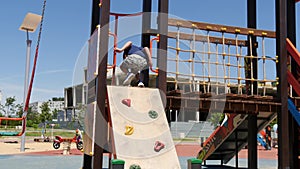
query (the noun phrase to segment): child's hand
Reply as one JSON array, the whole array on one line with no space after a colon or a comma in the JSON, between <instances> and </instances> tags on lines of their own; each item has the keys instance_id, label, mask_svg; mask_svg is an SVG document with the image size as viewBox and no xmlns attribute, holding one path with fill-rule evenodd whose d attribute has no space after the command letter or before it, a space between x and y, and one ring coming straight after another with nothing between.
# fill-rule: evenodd
<instances>
[{"instance_id":1,"label":"child's hand","mask_svg":"<svg viewBox=\"0 0 300 169\"><path fill-rule=\"evenodd\" d=\"M123 51L123 50L119 48L115 47L114 50L118 53L124 52Z\"/></svg>"}]
</instances>

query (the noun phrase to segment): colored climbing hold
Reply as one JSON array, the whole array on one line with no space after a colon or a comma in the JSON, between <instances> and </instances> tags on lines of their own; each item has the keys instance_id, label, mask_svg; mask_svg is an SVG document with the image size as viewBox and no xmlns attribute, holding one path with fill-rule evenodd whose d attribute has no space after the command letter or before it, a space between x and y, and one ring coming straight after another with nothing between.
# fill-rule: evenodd
<instances>
[{"instance_id":1,"label":"colored climbing hold","mask_svg":"<svg viewBox=\"0 0 300 169\"><path fill-rule=\"evenodd\" d=\"M153 119L157 118L158 117L158 113L156 111L152 110L151 109L148 113L149 117Z\"/></svg>"},{"instance_id":2,"label":"colored climbing hold","mask_svg":"<svg viewBox=\"0 0 300 169\"><path fill-rule=\"evenodd\" d=\"M125 135L132 135L134 131L134 127L132 126L126 125L125 128L126 128Z\"/></svg>"},{"instance_id":3,"label":"colored climbing hold","mask_svg":"<svg viewBox=\"0 0 300 169\"><path fill-rule=\"evenodd\" d=\"M131 99L124 99L123 98L122 103L129 107L131 107Z\"/></svg>"},{"instance_id":4,"label":"colored climbing hold","mask_svg":"<svg viewBox=\"0 0 300 169\"><path fill-rule=\"evenodd\" d=\"M162 142L158 141L155 142L154 151L158 152L164 148L165 146Z\"/></svg>"},{"instance_id":5,"label":"colored climbing hold","mask_svg":"<svg viewBox=\"0 0 300 169\"><path fill-rule=\"evenodd\" d=\"M142 168L138 165L134 164L132 164L129 169L140 169Z\"/></svg>"}]
</instances>

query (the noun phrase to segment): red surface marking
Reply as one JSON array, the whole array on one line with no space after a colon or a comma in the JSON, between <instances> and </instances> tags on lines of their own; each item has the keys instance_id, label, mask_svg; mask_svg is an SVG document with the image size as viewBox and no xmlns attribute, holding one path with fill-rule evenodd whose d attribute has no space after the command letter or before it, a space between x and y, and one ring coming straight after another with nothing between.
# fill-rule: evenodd
<instances>
[{"instance_id":1,"label":"red surface marking","mask_svg":"<svg viewBox=\"0 0 300 169\"><path fill-rule=\"evenodd\" d=\"M183 156L196 157L199 151L202 149L200 145L196 145L178 144L179 145L175 145L178 157L179 156ZM265 148L261 146L258 146L258 158L261 159L276 159L278 158L277 153L278 153L278 149L277 148L273 148L270 150L265 150ZM248 151L247 149L243 149L238 153L239 158L248 158Z\"/></svg>"},{"instance_id":2,"label":"red surface marking","mask_svg":"<svg viewBox=\"0 0 300 169\"><path fill-rule=\"evenodd\" d=\"M192 156L196 157L199 151L202 149L200 145L192 145L182 144L179 144L175 145L175 146L177 153L178 156L190 156L194 157Z\"/></svg>"},{"instance_id":3,"label":"red surface marking","mask_svg":"<svg viewBox=\"0 0 300 169\"><path fill-rule=\"evenodd\" d=\"M270 150L265 150L265 148L261 146L256 147L258 148L258 159L277 159L278 157L278 150L277 148L273 148ZM248 153L247 149L242 149L239 153L239 155L238 153L239 158L248 158Z\"/></svg>"}]
</instances>

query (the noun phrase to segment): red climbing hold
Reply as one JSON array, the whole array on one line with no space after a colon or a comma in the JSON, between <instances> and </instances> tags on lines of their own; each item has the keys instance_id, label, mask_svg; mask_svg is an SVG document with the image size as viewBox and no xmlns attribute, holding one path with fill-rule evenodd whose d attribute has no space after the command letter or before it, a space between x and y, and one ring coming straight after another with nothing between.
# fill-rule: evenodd
<instances>
[{"instance_id":1,"label":"red climbing hold","mask_svg":"<svg viewBox=\"0 0 300 169\"><path fill-rule=\"evenodd\" d=\"M154 149L157 153L158 152L166 146L162 143L163 142L157 141L155 143Z\"/></svg>"},{"instance_id":2,"label":"red climbing hold","mask_svg":"<svg viewBox=\"0 0 300 169\"><path fill-rule=\"evenodd\" d=\"M123 98L122 103L129 107L131 106L131 99L124 99Z\"/></svg>"}]
</instances>

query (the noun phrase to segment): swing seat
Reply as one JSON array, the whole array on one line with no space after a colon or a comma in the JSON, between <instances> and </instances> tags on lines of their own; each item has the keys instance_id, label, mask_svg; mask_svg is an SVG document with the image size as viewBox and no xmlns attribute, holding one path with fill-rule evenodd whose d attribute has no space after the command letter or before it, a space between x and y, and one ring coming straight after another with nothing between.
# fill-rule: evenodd
<instances>
[{"instance_id":1,"label":"swing seat","mask_svg":"<svg viewBox=\"0 0 300 169\"><path fill-rule=\"evenodd\" d=\"M19 132L0 132L0 136L18 136Z\"/></svg>"}]
</instances>

